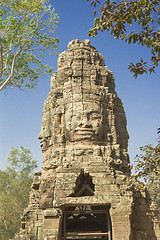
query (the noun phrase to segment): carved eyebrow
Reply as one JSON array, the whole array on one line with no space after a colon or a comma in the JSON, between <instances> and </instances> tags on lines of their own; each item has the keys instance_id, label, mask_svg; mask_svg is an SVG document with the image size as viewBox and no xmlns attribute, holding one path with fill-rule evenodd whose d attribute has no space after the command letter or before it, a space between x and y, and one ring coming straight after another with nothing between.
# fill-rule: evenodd
<instances>
[{"instance_id":1,"label":"carved eyebrow","mask_svg":"<svg viewBox=\"0 0 160 240\"><path fill-rule=\"evenodd\" d=\"M87 113L87 116L89 116L93 114L97 114L100 115L102 114L98 111L94 110L92 111Z\"/></svg>"}]
</instances>

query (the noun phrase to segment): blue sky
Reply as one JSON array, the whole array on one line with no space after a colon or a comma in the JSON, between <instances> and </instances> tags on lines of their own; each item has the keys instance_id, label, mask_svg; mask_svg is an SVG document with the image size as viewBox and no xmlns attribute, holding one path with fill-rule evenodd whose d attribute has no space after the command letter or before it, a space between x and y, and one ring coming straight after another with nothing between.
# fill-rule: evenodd
<instances>
[{"instance_id":1,"label":"blue sky","mask_svg":"<svg viewBox=\"0 0 160 240\"><path fill-rule=\"evenodd\" d=\"M156 133L157 129L160 125L160 71L158 68L156 74L140 76L135 80L128 69L128 65L131 61L135 62L140 60L141 57L148 58L150 53L149 49L135 45L128 45L124 42L114 39L106 32L98 34L94 39L87 36L87 32L93 24L93 8L84 0L56 0L51 2L60 18L60 24L57 25L57 29L55 36L59 37L60 42L58 46L60 52L65 51L70 40L77 39L82 40L88 38L93 46L104 56L106 65L114 73L117 93L123 103L127 118L127 128L130 136L129 143L129 148L128 152L132 163L136 154L140 152L139 147L148 144L156 145L158 137ZM4 170L7 162L7 156L11 147L16 147L20 146L29 147L33 153L33 157L38 161L39 167L41 170L42 162L42 155L38 138L41 127L43 104L50 90L50 76L44 76L39 79L39 84L32 90L20 90L15 88L1 91L0 96L0 107L1 111L0 120L0 169ZM57 69L57 61L58 57L52 56L48 56L44 61L54 67L55 72Z\"/></svg>"}]
</instances>

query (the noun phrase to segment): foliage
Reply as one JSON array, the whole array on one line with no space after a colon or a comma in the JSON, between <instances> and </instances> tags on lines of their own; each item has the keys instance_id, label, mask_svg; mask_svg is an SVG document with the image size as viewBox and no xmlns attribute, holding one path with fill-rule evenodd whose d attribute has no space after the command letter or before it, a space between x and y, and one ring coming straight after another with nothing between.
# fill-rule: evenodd
<instances>
[{"instance_id":1,"label":"foliage","mask_svg":"<svg viewBox=\"0 0 160 240\"><path fill-rule=\"evenodd\" d=\"M20 220L23 210L27 205L29 200L29 196L33 175L33 170L37 167L37 163L33 159L31 153L29 149L22 147L17 148L11 148L8 158L9 165L5 171L0 171L0 240L7 240L14 237L15 233L19 231L20 225Z\"/></svg>"},{"instance_id":2,"label":"foliage","mask_svg":"<svg viewBox=\"0 0 160 240\"><path fill-rule=\"evenodd\" d=\"M45 52L53 53L55 54L57 50L58 39L54 38L54 34L58 21L58 17L51 5L48 4L49 0L1 0L0 3L0 90L8 86L12 87L16 86L20 88L23 86L30 88L33 88L37 83L37 78L42 75L46 73L51 73L52 68L47 65L44 65L42 60L45 56Z\"/></svg>"},{"instance_id":3,"label":"foliage","mask_svg":"<svg viewBox=\"0 0 160 240\"><path fill-rule=\"evenodd\" d=\"M147 145L144 147L139 148L143 151L143 153L136 156L137 160L135 161L136 165L135 169L138 177L141 178L143 178L147 184L148 190L152 199L156 205L159 213L159 218L160 216L160 200L159 202L160 196L160 140L158 140L158 143L156 147L154 147L151 145ZM158 133L160 133L159 131L158 129Z\"/></svg>"},{"instance_id":4,"label":"foliage","mask_svg":"<svg viewBox=\"0 0 160 240\"><path fill-rule=\"evenodd\" d=\"M143 154L137 155L137 161L134 162L137 163L136 168L137 173L138 171L138 175L141 179L142 177L146 182L151 181L153 182L155 178L160 176L160 144L159 144L155 147L154 147L151 145L147 145L143 147L140 148L140 150L144 152L144 156Z\"/></svg>"},{"instance_id":5,"label":"foliage","mask_svg":"<svg viewBox=\"0 0 160 240\"><path fill-rule=\"evenodd\" d=\"M109 0L105 1L93 0L85 0L87 1L91 1L91 5L93 5L96 9L97 5L101 7L98 12L99 16L94 19L94 25L88 33L89 35L95 37L98 33L98 31L109 31L114 38L124 40L129 44L132 43L137 43L141 45L151 49L151 54L150 65L149 67L148 62L142 59L137 63L135 64L131 62L128 68L133 72L135 79L140 74L146 73L150 73L155 72L155 68L158 67L160 59L160 32L159 28L160 24L160 0L127 0L113 1ZM94 15L96 15L98 10L94 10Z\"/></svg>"}]
</instances>

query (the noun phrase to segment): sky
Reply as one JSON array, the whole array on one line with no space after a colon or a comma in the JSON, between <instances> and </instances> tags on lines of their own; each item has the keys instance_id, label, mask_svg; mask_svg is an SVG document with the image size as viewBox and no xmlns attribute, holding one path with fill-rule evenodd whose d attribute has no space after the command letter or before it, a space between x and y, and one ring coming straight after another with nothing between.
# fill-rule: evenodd
<instances>
[{"instance_id":1,"label":"sky","mask_svg":"<svg viewBox=\"0 0 160 240\"><path fill-rule=\"evenodd\" d=\"M135 156L140 153L140 147L149 144L156 145L158 136L156 133L157 129L160 125L160 72L158 68L156 74L148 75L144 75L134 79L132 74L128 71L128 65L131 61L135 63L142 58L147 59L150 55L150 50L135 44L128 45L123 41L115 39L107 32L100 33L94 38L88 37L87 32L93 25L94 19L93 12L94 8L89 5L89 3L84 0L52 0L51 3L54 7L56 12L59 16L60 22L57 26L55 37L59 38L58 48L60 53L66 50L69 42L74 39L90 39L91 44L104 56L106 66L112 71L115 77L116 91L123 103L127 119L127 127L130 137L128 151L131 163L135 160ZM39 133L41 129L42 114L44 102L50 91L50 76L47 75L40 78L37 86L33 90L26 89L20 90L16 88L7 89L0 92L0 170L4 170L7 164L7 157L11 147L23 146L31 149L34 159L38 161L38 169L40 170L42 166L42 154L38 138ZM52 66L55 72L57 69L57 56L47 56L45 62Z\"/></svg>"}]
</instances>

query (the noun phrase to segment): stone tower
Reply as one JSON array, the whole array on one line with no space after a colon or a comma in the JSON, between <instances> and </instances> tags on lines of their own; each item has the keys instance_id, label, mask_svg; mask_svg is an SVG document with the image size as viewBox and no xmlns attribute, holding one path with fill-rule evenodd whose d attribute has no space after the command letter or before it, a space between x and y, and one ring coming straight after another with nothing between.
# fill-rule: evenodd
<instances>
[{"instance_id":1,"label":"stone tower","mask_svg":"<svg viewBox=\"0 0 160 240\"><path fill-rule=\"evenodd\" d=\"M147 192L144 186L139 189L139 184L131 175L131 171L129 157L127 153L128 141L129 136L126 127L126 118L122 103L115 91L114 75L105 65L103 56L91 45L89 40L80 41L74 40L68 44L68 50L60 54L58 61L58 69L51 78L51 90L44 105L42 124L42 128L39 137L43 155L43 164L41 173L36 171L32 186L29 205L23 213L21 231L15 238L19 240L73 240L78 239L97 240L160 240L157 224L150 207Z\"/></svg>"}]
</instances>

